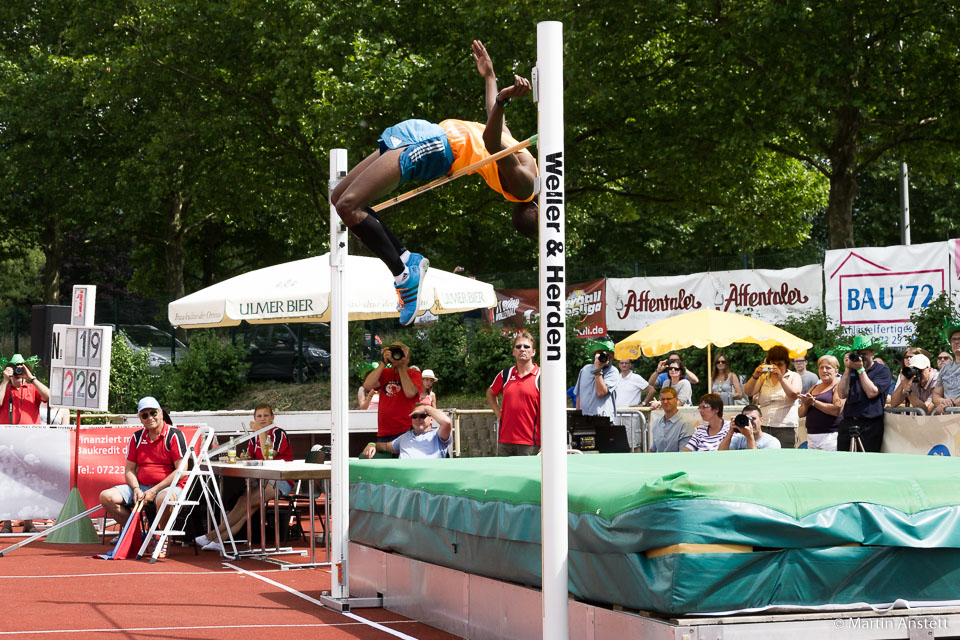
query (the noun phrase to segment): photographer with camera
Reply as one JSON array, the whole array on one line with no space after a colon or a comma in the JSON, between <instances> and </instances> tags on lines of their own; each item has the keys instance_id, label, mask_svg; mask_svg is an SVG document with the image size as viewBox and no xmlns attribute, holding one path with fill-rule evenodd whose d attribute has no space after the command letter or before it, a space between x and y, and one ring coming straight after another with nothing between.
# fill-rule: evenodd
<instances>
[{"instance_id":1,"label":"photographer with camera","mask_svg":"<svg viewBox=\"0 0 960 640\"><path fill-rule=\"evenodd\" d=\"M612 365L614 344L608 337L601 340L591 341L588 345L588 351L592 357L592 363L584 366L579 373L576 386L576 393L577 397L576 406L585 415L596 415L613 417L616 410L615 394L621 376L616 368Z\"/></svg>"},{"instance_id":2,"label":"photographer with camera","mask_svg":"<svg viewBox=\"0 0 960 640\"><path fill-rule=\"evenodd\" d=\"M2 401L0 408L0 424L41 424L40 413L41 403L49 401L50 391L32 372L29 365L31 362L35 367L38 360L35 356L25 360L21 354L14 354L9 361L0 361L3 365L3 380L0 384L0 394Z\"/></svg>"},{"instance_id":3,"label":"photographer with camera","mask_svg":"<svg viewBox=\"0 0 960 640\"><path fill-rule=\"evenodd\" d=\"M767 417L767 426L772 427L788 427L797 428L799 424L798 399L802 390L802 380L798 373L787 369L790 360L788 348L777 344L768 350L765 362L757 366L751 377L744 386L744 393L749 397L756 398L755 402Z\"/></svg>"},{"instance_id":4,"label":"photographer with camera","mask_svg":"<svg viewBox=\"0 0 960 640\"><path fill-rule=\"evenodd\" d=\"M49 401L51 391L31 371L30 364L36 365L39 360L36 356L26 359L20 354L15 354L8 360L1 358L0 363L3 368L3 380L0 384L0 396L2 400L0 407L0 424L14 425L41 424L40 407L43 402ZM12 522L8 520L0 523L0 533L12 533ZM36 531L31 520L23 520L23 533L31 533Z\"/></svg>"},{"instance_id":5,"label":"photographer with camera","mask_svg":"<svg viewBox=\"0 0 960 640\"><path fill-rule=\"evenodd\" d=\"M939 372L932 367L928 356L913 348L914 353L910 353L904 360L905 364L901 370L897 386L891 395L889 404L892 408L907 404L911 407L922 409L928 416L934 410L933 392L939 377ZM908 353L912 350L908 349Z\"/></svg>"},{"instance_id":6,"label":"photographer with camera","mask_svg":"<svg viewBox=\"0 0 960 640\"><path fill-rule=\"evenodd\" d=\"M883 342L868 336L856 335L852 347L839 347L837 351L845 351L844 360L845 369L834 394L835 403L845 399L842 412L843 417L838 428L837 451L849 451L852 438L858 437L864 451L880 452L883 435L883 416L886 392L892 380L891 372L886 365L875 361L875 354Z\"/></svg>"},{"instance_id":7,"label":"photographer with camera","mask_svg":"<svg viewBox=\"0 0 960 640\"><path fill-rule=\"evenodd\" d=\"M382 350L382 362L364 378L363 387L366 391L378 390L380 398L378 406L378 442L391 442L410 428L410 415L417 402L422 389L422 380L420 372L409 367L410 348L402 342L393 342Z\"/></svg>"},{"instance_id":8,"label":"photographer with camera","mask_svg":"<svg viewBox=\"0 0 960 640\"><path fill-rule=\"evenodd\" d=\"M781 449L781 443L777 438L762 431L762 412L758 406L751 404L745 406L740 413L734 417L729 430L718 446L718 450L772 449Z\"/></svg>"}]
</instances>

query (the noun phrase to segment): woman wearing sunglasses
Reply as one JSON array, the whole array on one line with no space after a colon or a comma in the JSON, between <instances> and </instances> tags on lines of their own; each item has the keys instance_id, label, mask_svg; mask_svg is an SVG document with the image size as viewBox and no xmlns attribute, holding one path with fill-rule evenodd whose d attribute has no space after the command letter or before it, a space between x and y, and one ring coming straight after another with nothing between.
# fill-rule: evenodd
<instances>
[{"instance_id":1,"label":"woman wearing sunglasses","mask_svg":"<svg viewBox=\"0 0 960 640\"><path fill-rule=\"evenodd\" d=\"M684 365L680 362L671 362L667 367L668 379L661 385L661 390L669 387L676 390L678 399L681 405L692 405L692 386L686 376L686 371Z\"/></svg>"},{"instance_id":2,"label":"woman wearing sunglasses","mask_svg":"<svg viewBox=\"0 0 960 640\"><path fill-rule=\"evenodd\" d=\"M730 370L728 358L723 354L719 352L714 358L712 378L713 378L712 387L711 391L723 400L724 405L728 406L733 405L745 405L742 387L738 376Z\"/></svg>"}]
</instances>

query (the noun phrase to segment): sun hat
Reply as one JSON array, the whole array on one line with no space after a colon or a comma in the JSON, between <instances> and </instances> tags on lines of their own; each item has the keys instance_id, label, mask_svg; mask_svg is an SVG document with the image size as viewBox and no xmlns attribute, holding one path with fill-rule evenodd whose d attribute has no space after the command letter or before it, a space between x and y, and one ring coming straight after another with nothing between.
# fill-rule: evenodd
<instances>
[{"instance_id":1,"label":"sun hat","mask_svg":"<svg viewBox=\"0 0 960 640\"><path fill-rule=\"evenodd\" d=\"M959 331L960 331L960 321L956 321L946 317L941 333L945 341L949 344L951 336Z\"/></svg>"},{"instance_id":2,"label":"sun hat","mask_svg":"<svg viewBox=\"0 0 960 640\"><path fill-rule=\"evenodd\" d=\"M437 376L434 373L432 369L427 369L422 372L422 376L420 376L424 379L431 379L438 380Z\"/></svg>"},{"instance_id":3,"label":"sun hat","mask_svg":"<svg viewBox=\"0 0 960 640\"><path fill-rule=\"evenodd\" d=\"M603 339L590 341L587 346L587 351L591 355L600 350L607 351L614 351L614 342L608 338Z\"/></svg>"}]
</instances>

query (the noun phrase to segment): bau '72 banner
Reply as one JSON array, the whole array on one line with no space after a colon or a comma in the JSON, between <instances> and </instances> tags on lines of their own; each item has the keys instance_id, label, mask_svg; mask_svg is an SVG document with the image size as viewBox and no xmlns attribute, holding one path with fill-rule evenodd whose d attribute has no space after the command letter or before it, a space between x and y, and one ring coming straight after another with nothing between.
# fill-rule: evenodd
<instances>
[{"instance_id":1,"label":"bau '72 banner","mask_svg":"<svg viewBox=\"0 0 960 640\"><path fill-rule=\"evenodd\" d=\"M831 250L826 253L824 266L826 315L830 321L854 334L864 334L884 339L889 346L907 347L914 330L910 315L928 306L942 292L949 289L950 277L950 246L947 241L915 245Z\"/></svg>"}]
</instances>

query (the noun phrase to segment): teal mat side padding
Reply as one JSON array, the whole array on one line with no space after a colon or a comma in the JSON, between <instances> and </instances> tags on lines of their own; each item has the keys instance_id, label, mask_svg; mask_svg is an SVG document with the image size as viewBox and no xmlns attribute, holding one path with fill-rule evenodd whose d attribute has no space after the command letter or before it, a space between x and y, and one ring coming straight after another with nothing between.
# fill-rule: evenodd
<instances>
[{"instance_id":1,"label":"teal mat side padding","mask_svg":"<svg viewBox=\"0 0 960 640\"><path fill-rule=\"evenodd\" d=\"M868 547L825 548L714 554L673 554L649 559L643 554L600 554L571 550L569 556L569 589L578 599L674 615L781 605L813 606L821 604L888 603L900 598L914 602L954 600L960 592L960 550ZM540 544L468 535L403 519L367 512L351 512L351 541L403 554L416 559L492 578L540 586Z\"/></svg>"}]
</instances>

